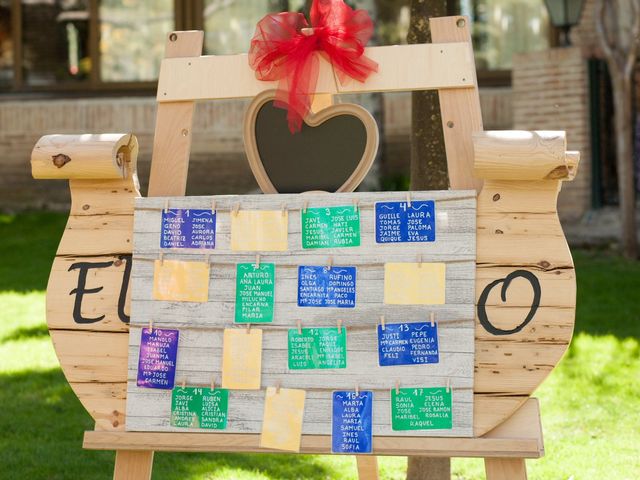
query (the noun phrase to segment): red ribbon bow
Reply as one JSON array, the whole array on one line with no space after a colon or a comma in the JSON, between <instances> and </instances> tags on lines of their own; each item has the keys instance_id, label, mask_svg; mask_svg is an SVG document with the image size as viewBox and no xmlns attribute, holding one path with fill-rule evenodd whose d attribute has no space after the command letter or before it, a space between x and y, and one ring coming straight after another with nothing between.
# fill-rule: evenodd
<instances>
[{"instance_id":1,"label":"red ribbon bow","mask_svg":"<svg viewBox=\"0 0 640 480\"><path fill-rule=\"evenodd\" d=\"M348 76L363 83L370 74L377 71L379 65L364 55L364 48L373 34L373 22L365 10L353 10L341 0L314 0L311 9L311 29L303 13L286 12L266 15L257 25L249 53L249 62L259 80L279 82L274 105L288 110L287 117L289 128L292 133L300 130L304 119L310 110L311 97L315 92L319 69L319 61L315 52L320 50L331 63L337 72L340 83L344 84Z\"/></svg>"}]
</instances>

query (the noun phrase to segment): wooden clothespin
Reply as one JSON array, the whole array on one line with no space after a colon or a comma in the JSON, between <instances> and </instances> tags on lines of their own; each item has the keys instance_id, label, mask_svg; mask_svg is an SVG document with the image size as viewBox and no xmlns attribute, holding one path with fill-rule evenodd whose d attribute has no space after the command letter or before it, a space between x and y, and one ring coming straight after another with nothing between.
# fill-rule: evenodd
<instances>
[{"instance_id":1,"label":"wooden clothespin","mask_svg":"<svg viewBox=\"0 0 640 480\"><path fill-rule=\"evenodd\" d=\"M308 202L309 203L306 199L303 204L303 207L302 212L306 214L308 206Z\"/></svg>"},{"instance_id":2,"label":"wooden clothespin","mask_svg":"<svg viewBox=\"0 0 640 480\"><path fill-rule=\"evenodd\" d=\"M186 385L186 378L183 377L181 385L182 389L185 389Z\"/></svg>"},{"instance_id":3,"label":"wooden clothespin","mask_svg":"<svg viewBox=\"0 0 640 480\"><path fill-rule=\"evenodd\" d=\"M385 331L386 327L385 322L385 318L383 314L380 318L381 323L381 327L382 331Z\"/></svg>"},{"instance_id":4,"label":"wooden clothespin","mask_svg":"<svg viewBox=\"0 0 640 480\"><path fill-rule=\"evenodd\" d=\"M250 334L251 327L251 323L247 323L246 329L246 333L249 334Z\"/></svg>"},{"instance_id":5,"label":"wooden clothespin","mask_svg":"<svg viewBox=\"0 0 640 480\"><path fill-rule=\"evenodd\" d=\"M341 334L342 332L342 319L338 319L337 322L338 333Z\"/></svg>"},{"instance_id":6,"label":"wooden clothespin","mask_svg":"<svg viewBox=\"0 0 640 480\"><path fill-rule=\"evenodd\" d=\"M281 213L282 217L284 217L287 211L286 204L282 204Z\"/></svg>"},{"instance_id":7,"label":"wooden clothespin","mask_svg":"<svg viewBox=\"0 0 640 480\"><path fill-rule=\"evenodd\" d=\"M359 204L359 203L358 199L353 199L353 204L354 212L358 212Z\"/></svg>"},{"instance_id":8,"label":"wooden clothespin","mask_svg":"<svg viewBox=\"0 0 640 480\"><path fill-rule=\"evenodd\" d=\"M150 335L153 331L153 319L150 318L149 320L149 324L148 328Z\"/></svg>"},{"instance_id":9,"label":"wooden clothespin","mask_svg":"<svg viewBox=\"0 0 640 480\"><path fill-rule=\"evenodd\" d=\"M451 382L449 377L447 377L446 382L446 392L449 393L451 389Z\"/></svg>"},{"instance_id":10,"label":"wooden clothespin","mask_svg":"<svg viewBox=\"0 0 640 480\"><path fill-rule=\"evenodd\" d=\"M399 387L399 381L396 380L395 385L395 392L397 396L400 392Z\"/></svg>"},{"instance_id":11,"label":"wooden clothespin","mask_svg":"<svg viewBox=\"0 0 640 480\"><path fill-rule=\"evenodd\" d=\"M407 207L411 207L411 193L412 192L408 191L406 193L406 199Z\"/></svg>"},{"instance_id":12,"label":"wooden clothespin","mask_svg":"<svg viewBox=\"0 0 640 480\"><path fill-rule=\"evenodd\" d=\"M165 198L164 207L164 209L163 210L165 214L168 213L169 207L169 198Z\"/></svg>"},{"instance_id":13,"label":"wooden clothespin","mask_svg":"<svg viewBox=\"0 0 640 480\"><path fill-rule=\"evenodd\" d=\"M279 394L280 393L281 383L282 382L278 381L275 386L276 390L276 394Z\"/></svg>"},{"instance_id":14,"label":"wooden clothespin","mask_svg":"<svg viewBox=\"0 0 640 480\"><path fill-rule=\"evenodd\" d=\"M205 257L205 263L208 265L210 265L210 259L211 255L210 254L206 254Z\"/></svg>"},{"instance_id":15,"label":"wooden clothespin","mask_svg":"<svg viewBox=\"0 0 640 480\"><path fill-rule=\"evenodd\" d=\"M329 256L328 259L327 266L328 270L331 270L333 266L333 257Z\"/></svg>"},{"instance_id":16,"label":"wooden clothespin","mask_svg":"<svg viewBox=\"0 0 640 480\"><path fill-rule=\"evenodd\" d=\"M257 269L261 268L260 267L260 254L256 254L256 258L254 266Z\"/></svg>"},{"instance_id":17,"label":"wooden clothespin","mask_svg":"<svg viewBox=\"0 0 640 480\"><path fill-rule=\"evenodd\" d=\"M356 396L359 396L360 391L359 386L356 382L355 389Z\"/></svg>"},{"instance_id":18,"label":"wooden clothespin","mask_svg":"<svg viewBox=\"0 0 640 480\"><path fill-rule=\"evenodd\" d=\"M164 259L164 252L160 251L159 256L160 265L163 265Z\"/></svg>"},{"instance_id":19,"label":"wooden clothespin","mask_svg":"<svg viewBox=\"0 0 640 480\"><path fill-rule=\"evenodd\" d=\"M212 377L211 383L210 385L210 389L211 391L215 390L215 377Z\"/></svg>"},{"instance_id":20,"label":"wooden clothespin","mask_svg":"<svg viewBox=\"0 0 640 480\"><path fill-rule=\"evenodd\" d=\"M423 259L422 254L418 254L417 259L418 267L420 268L422 267Z\"/></svg>"},{"instance_id":21,"label":"wooden clothespin","mask_svg":"<svg viewBox=\"0 0 640 480\"><path fill-rule=\"evenodd\" d=\"M214 199L212 199L211 208L212 214L215 214L216 212L216 200Z\"/></svg>"},{"instance_id":22,"label":"wooden clothespin","mask_svg":"<svg viewBox=\"0 0 640 480\"><path fill-rule=\"evenodd\" d=\"M300 334L301 336L302 332L301 321L299 320L297 320L297 324L298 334Z\"/></svg>"},{"instance_id":23,"label":"wooden clothespin","mask_svg":"<svg viewBox=\"0 0 640 480\"><path fill-rule=\"evenodd\" d=\"M431 327L434 327L435 325L435 314L434 312L430 312L430 319Z\"/></svg>"},{"instance_id":24,"label":"wooden clothespin","mask_svg":"<svg viewBox=\"0 0 640 480\"><path fill-rule=\"evenodd\" d=\"M238 213L240 208L240 204L239 202L235 204L232 210L232 214L235 216L237 216Z\"/></svg>"}]
</instances>

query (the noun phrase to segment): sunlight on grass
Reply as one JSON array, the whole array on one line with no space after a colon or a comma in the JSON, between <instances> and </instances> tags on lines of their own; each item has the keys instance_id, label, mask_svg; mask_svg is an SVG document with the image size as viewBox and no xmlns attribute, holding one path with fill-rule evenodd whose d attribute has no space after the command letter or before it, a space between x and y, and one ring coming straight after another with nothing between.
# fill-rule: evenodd
<instances>
[{"instance_id":1,"label":"sunlight on grass","mask_svg":"<svg viewBox=\"0 0 640 480\"><path fill-rule=\"evenodd\" d=\"M45 319L45 292L18 293L14 292L1 292L0 297L0 305L4 305L0 312L0 357L2 361L0 368L0 374L7 374L18 373L23 371L46 370L58 367L59 364L46 328Z\"/></svg>"},{"instance_id":2,"label":"sunlight on grass","mask_svg":"<svg viewBox=\"0 0 640 480\"><path fill-rule=\"evenodd\" d=\"M575 337L565 357L535 394L541 401L546 457L528 462L529 480L583 480L598 479L635 480L639 471L640 419L640 308L637 298L640 291L640 265L606 253L577 251L578 305ZM83 431L93 427L93 422L74 395L60 370L45 324L45 288L56 246L66 219L64 215L34 213L21 215L0 215L0 351L0 403L3 407L0 424L0 479L4 471L19 473L19 478L55 480L60 479L106 480L112 477L114 452L84 451L81 447ZM196 480L357 479L355 460L353 456L326 456L259 454L192 454L159 452L155 456L154 477L166 480ZM484 480L483 461L454 459L452 463L453 478L459 480ZM380 457L381 479L403 480L406 470L406 457Z\"/></svg>"}]
</instances>

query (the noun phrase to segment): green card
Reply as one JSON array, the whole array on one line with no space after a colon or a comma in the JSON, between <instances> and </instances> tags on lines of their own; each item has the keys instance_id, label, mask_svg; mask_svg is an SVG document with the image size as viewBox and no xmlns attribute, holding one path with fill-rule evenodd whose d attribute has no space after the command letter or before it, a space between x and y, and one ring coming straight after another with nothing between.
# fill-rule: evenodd
<instances>
[{"instance_id":1,"label":"green card","mask_svg":"<svg viewBox=\"0 0 640 480\"><path fill-rule=\"evenodd\" d=\"M303 328L299 334L298 329L290 329L288 333L288 364L290 370L309 369L346 368L346 328L342 327L340 333L337 328Z\"/></svg>"},{"instance_id":2,"label":"green card","mask_svg":"<svg viewBox=\"0 0 640 480\"><path fill-rule=\"evenodd\" d=\"M360 246L360 210L354 206L338 206L340 207L311 208L303 209L301 213L302 237L302 245L304 249L316 248L353 247Z\"/></svg>"},{"instance_id":3,"label":"green card","mask_svg":"<svg viewBox=\"0 0 640 480\"><path fill-rule=\"evenodd\" d=\"M235 323L251 323L272 322L274 313L275 271L275 264L271 263L262 263L257 267L252 263L241 263L237 265L236 288Z\"/></svg>"},{"instance_id":4,"label":"green card","mask_svg":"<svg viewBox=\"0 0 640 480\"><path fill-rule=\"evenodd\" d=\"M400 388L397 394L395 387L391 391L391 406L392 430L421 430L444 429L452 429L452 395L450 389L448 393L445 387L437 387L435 388Z\"/></svg>"},{"instance_id":5,"label":"green card","mask_svg":"<svg viewBox=\"0 0 640 480\"><path fill-rule=\"evenodd\" d=\"M208 388L196 387L184 387L176 386L172 391L171 422L171 426L177 427L190 428L212 429L221 430L226 429L228 406L228 389L216 389L212 390Z\"/></svg>"}]
</instances>

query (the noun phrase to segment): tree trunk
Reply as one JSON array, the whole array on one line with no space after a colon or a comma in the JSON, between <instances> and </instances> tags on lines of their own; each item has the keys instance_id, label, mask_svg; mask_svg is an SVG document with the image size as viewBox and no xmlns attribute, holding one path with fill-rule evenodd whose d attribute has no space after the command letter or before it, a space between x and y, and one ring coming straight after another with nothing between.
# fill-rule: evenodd
<instances>
[{"instance_id":1,"label":"tree trunk","mask_svg":"<svg viewBox=\"0 0 640 480\"><path fill-rule=\"evenodd\" d=\"M437 91L420 91L412 93L412 114L410 184L410 190L425 190L448 189L449 185L446 154L442 129L440 109ZM409 32L407 38L408 43L422 43L431 42L431 38L428 19L432 17L445 16L447 12L447 0L412 0ZM450 480L450 460L446 458L420 457L408 457L407 480Z\"/></svg>"},{"instance_id":2,"label":"tree trunk","mask_svg":"<svg viewBox=\"0 0 640 480\"><path fill-rule=\"evenodd\" d=\"M419 91L412 93L412 115L410 181L410 190L424 190L447 189L449 185L446 156L442 129L440 109L437 91ZM445 16L447 12L447 0L412 0L409 32L407 38L408 43L423 43L430 42L431 38L428 18L433 17Z\"/></svg>"},{"instance_id":3,"label":"tree trunk","mask_svg":"<svg viewBox=\"0 0 640 480\"><path fill-rule=\"evenodd\" d=\"M633 134L632 129L633 122L632 105L632 80L612 71L611 73L613 85L614 109L614 120L616 135L616 147L618 188L622 230L621 235L621 244L624 255L630 259L636 259L638 255L637 230L635 210L636 204L634 178Z\"/></svg>"}]
</instances>

